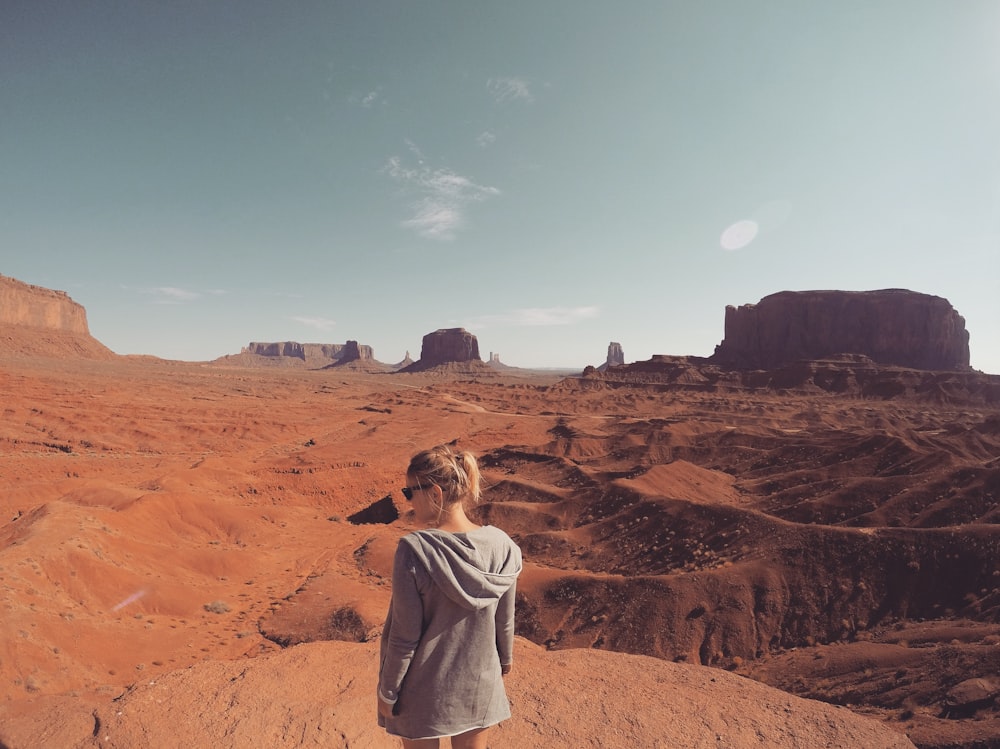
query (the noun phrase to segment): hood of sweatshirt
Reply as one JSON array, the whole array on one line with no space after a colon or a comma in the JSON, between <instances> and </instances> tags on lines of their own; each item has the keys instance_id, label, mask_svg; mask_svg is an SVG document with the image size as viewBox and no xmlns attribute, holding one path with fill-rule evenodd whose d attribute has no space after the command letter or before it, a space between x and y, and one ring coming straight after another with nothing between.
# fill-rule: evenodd
<instances>
[{"instance_id":1,"label":"hood of sweatshirt","mask_svg":"<svg viewBox=\"0 0 1000 749\"><path fill-rule=\"evenodd\" d=\"M504 532L490 525L467 533L455 534L434 529L417 531L404 537L403 542L408 544L435 582L452 601L470 610L483 608L498 600L515 582L522 567L521 551Z\"/></svg>"}]
</instances>

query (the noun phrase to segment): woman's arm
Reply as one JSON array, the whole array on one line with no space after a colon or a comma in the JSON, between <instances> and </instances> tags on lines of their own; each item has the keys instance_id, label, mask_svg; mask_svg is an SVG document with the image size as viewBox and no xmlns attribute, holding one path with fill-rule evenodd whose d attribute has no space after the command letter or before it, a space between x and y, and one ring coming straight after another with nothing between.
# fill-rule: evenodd
<instances>
[{"instance_id":1,"label":"woman's arm","mask_svg":"<svg viewBox=\"0 0 1000 749\"><path fill-rule=\"evenodd\" d=\"M509 673L513 659L514 619L516 588L515 582L501 597L498 603L495 619L496 629L496 643L503 674Z\"/></svg>"},{"instance_id":2,"label":"woman's arm","mask_svg":"<svg viewBox=\"0 0 1000 749\"><path fill-rule=\"evenodd\" d=\"M415 560L407 544L402 541L398 545L395 554L392 581L391 613L389 619L389 630L382 658L378 688L379 699L391 705L398 698L399 690L420 639L422 630L423 608L415 577Z\"/></svg>"}]
</instances>

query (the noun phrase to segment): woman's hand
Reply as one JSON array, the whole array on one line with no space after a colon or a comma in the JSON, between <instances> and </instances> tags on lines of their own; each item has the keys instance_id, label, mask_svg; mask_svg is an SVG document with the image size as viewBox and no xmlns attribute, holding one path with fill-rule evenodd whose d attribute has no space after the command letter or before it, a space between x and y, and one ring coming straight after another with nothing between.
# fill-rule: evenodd
<instances>
[{"instance_id":1,"label":"woman's hand","mask_svg":"<svg viewBox=\"0 0 1000 749\"><path fill-rule=\"evenodd\" d=\"M378 714L385 718L390 718L393 713L394 705L386 702L376 695Z\"/></svg>"}]
</instances>

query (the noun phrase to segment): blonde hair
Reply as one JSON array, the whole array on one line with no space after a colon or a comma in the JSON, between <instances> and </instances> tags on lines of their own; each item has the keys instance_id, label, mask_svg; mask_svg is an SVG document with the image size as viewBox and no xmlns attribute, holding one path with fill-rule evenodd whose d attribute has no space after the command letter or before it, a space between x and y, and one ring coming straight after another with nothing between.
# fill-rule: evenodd
<instances>
[{"instance_id":1,"label":"blonde hair","mask_svg":"<svg viewBox=\"0 0 1000 749\"><path fill-rule=\"evenodd\" d=\"M465 451L456 452L446 445L440 445L413 455L406 473L413 477L423 486L430 484L437 486L442 490L444 506L468 500L473 504L478 503L481 495L479 467L476 458L471 452Z\"/></svg>"}]
</instances>

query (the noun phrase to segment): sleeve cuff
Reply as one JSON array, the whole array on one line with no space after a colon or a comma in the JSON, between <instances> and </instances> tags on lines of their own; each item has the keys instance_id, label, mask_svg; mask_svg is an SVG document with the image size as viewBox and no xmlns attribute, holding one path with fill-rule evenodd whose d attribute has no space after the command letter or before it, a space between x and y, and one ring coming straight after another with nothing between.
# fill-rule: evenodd
<instances>
[{"instance_id":1,"label":"sleeve cuff","mask_svg":"<svg viewBox=\"0 0 1000 749\"><path fill-rule=\"evenodd\" d=\"M379 699L383 702L387 704L393 705L397 702L398 696L395 692L390 692L391 696L388 695L379 687L377 691Z\"/></svg>"}]
</instances>

